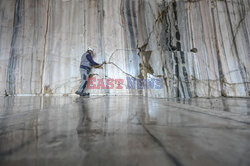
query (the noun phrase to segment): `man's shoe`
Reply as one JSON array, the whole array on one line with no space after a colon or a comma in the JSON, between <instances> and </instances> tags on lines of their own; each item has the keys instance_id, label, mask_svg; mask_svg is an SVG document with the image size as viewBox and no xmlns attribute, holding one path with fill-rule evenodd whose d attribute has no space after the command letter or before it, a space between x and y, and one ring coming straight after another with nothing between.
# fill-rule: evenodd
<instances>
[{"instance_id":1,"label":"man's shoe","mask_svg":"<svg viewBox=\"0 0 250 166\"><path fill-rule=\"evenodd\" d=\"M80 94L80 96L89 96L91 94L87 93L84 93Z\"/></svg>"},{"instance_id":2,"label":"man's shoe","mask_svg":"<svg viewBox=\"0 0 250 166\"><path fill-rule=\"evenodd\" d=\"M77 91L76 90L75 94L80 95L81 95L81 93Z\"/></svg>"}]
</instances>

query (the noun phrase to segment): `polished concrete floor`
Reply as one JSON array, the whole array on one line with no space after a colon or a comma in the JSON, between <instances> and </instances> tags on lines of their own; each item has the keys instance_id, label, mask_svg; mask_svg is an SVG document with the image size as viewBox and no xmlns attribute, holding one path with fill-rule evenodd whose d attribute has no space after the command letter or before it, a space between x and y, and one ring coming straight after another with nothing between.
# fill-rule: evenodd
<instances>
[{"instance_id":1,"label":"polished concrete floor","mask_svg":"<svg viewBox=\"0 0 250 166\"><path fill-rule=\"evenodd\" d=\"M117 165L121 166L125 165L130 166L161 166L165 165L188 166L215 166L219 165L224 166L250 166L250 99L245 98L191 99L184 100L176 99L156 99L133 96L124 96L114 97L92 97L88 98L66 97L4 97L0 98L0 165L3 166L21 165L25 166L46 165L64 165L77 166L83 165L90 166L94 165L113 166Z\"/></svg>"}]
</instances>

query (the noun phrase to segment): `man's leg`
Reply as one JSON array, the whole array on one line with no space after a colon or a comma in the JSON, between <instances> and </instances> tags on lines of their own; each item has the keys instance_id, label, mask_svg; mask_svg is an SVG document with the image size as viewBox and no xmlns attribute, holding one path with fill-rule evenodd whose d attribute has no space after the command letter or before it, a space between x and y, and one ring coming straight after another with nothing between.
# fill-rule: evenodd
<instances>
[{"instance_id":1,"label":"man's leg","mask_svg":"<svg viewBox=\"0 0 250 166\"><path fill-rule=\"evenodd\" d=\"M78 90L77 89L76 94L80 94L78 95L82 94L85 88L87 83L88 71L89 70L84 69L80 69L81 77L82 81L80 86Z\"/></svg>"},{"instance_id":2,"label":"man's leg","mask_svg":"<svg viewBox=\"0 0 250 166\"><path fill-rule=\"evenodd\" d=\"M89 75L89 71L87 70L86 69L83 73L83 81L84 79L83 84L82 90L83 89L81 94L79 95L83 96L90 95L86 93L84 93L84 91L87 85L87 79Z\"/></svg>"}]
</instances>

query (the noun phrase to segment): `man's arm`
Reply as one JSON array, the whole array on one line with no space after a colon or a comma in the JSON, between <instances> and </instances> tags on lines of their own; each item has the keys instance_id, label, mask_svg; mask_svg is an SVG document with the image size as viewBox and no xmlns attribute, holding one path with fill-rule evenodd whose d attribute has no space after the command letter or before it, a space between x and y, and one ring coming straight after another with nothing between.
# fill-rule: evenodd
<instances>
[{"instance_id":1,"label":"man's arm","mask_svg":"<svg viewBox=\"0 0 250 166\"><path fill-rule=\"evenodd\" d=\"M89 54L86 56L88 60L92 66L96 66L101 65L97 63L93 60L91 55Z\"/></svg>"}]
</instances>

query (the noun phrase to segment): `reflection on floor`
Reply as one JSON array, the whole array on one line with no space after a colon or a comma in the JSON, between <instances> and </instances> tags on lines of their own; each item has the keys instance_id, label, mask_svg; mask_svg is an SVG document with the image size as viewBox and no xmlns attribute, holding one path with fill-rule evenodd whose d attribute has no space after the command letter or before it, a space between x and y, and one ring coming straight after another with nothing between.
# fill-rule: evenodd
<instances>
[{"instance_id":1,"label":"reflection on floor","mask_svg":"<svg viewBox=\"0 0 250 166\"><path fill-rule=\"evenodd\" d=\"M125 165L158 166L169 165L186 166L245 165L250 165L250 99L239 98L235 99L231 98L207 99L203 98L197 99L182 100L174 99L157 99L129 96L114 97L97 97L85 98L63 97L8 97L0 99L0 165L70 165L74 166L83 165L89 166L96 165L113 166L117 165L121 166Z\"/></svg>"}]
</instances>

